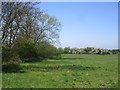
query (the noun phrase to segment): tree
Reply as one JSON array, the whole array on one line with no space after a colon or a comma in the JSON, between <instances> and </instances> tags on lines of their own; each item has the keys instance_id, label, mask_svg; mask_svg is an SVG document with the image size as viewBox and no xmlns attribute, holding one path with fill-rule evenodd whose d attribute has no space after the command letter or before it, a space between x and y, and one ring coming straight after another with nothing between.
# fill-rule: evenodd
<instances>
[{"instance_id":1,"label":"tree","mask_svg":"<svg viewBox=\"0 0 120 90\"><path fill-rule=\"evenodd\" d=\"M1 30L3 34L2 35L2 41L4 51L5 49L5 48L9 50L9 53L13 51L14 53L14 50L12 50L16 48L17 45L18 48L17 48L19 57L23 59L28 58L28 56L32 58L33 56L34 58L33 54L30 54L29 52L33 53L32 52L32 51L29 50L32 49L34 54L34 48L36 51L35 47L39 45L42 46L40 42L45 42L49 43L48 47L50 47L50 49L54 46L50 45L53 41L56 41L59 37L59 32L61 28L61 25L59 21L54 17L49 15L39 8L36 7L37 3L38 4L40 3L24 2L2 2L2 13L1 18L2 26L2 30ZM5 52L3 56L6 55L7 55L8 52ZM45 51L46 55L47 50L45 50L46 52ZM56 50L55 48L54 50ZM24 56L23 54L24 52Z\"/></svg>"},{"instance_id":2,"label":"tree","mask_svg":"<svg viewBox=\"0 0 120 90\"><path fill-rule=\"evenodd\" d=\"M19 33L17 32L20 32L23 27L22 27L24 19L24 17L28 14L29 14L27 11L31 10L26 7L31 3L27 3L13 2L2 2L2 15L1 19L2 23L2 30L3 34L2 37L2 43L5 44L6 44L10 47L11 47L13 42L14 42L15 39L17 34Z\"/></svg>"},{"instance_id":3,"label":"tree","mask_svg":"<svg viewBox=\"0 0 120 90\"><path fill-rule=\"evenodd\" d=\"M66 47L65 46L64 51L65 54L70 53L70 49L71 51L70 47Z\"/></svg>"},{"instance_id":4,"label":"tree","mask_svg":"<svg viewBox=\"0 0 120 90\"><path fill-rule=\"evenodd\" d=\"M34 40L36 44L39 40L43 40L50 41L58 38L58 33L60 29L60 22L54 17L49 16L49 14L45 13L41 10L35 7L36 3L26 2L3 2L2 5L2 33L3 31L2 39L2 43L4 44L8 44L10 48L12 45L18 34L19 35L23 35Z\"/></svg>"},{"instance_id":5,"label":"tree","mask_svg":"<svg viewBox=\"0 0 120 90\"><path fill-rule=\"evenodd\" d=\"M35 36L34 34L35 38L35 43L39 42L41 40L49 42L51 42L58 39L59 37L59 35L58 34L61 27L60 21L59 23L58 20L54 17L52 17L45 13L46 14L42 13L41 15L38 15L38 21L39 25L36 25L40 27L36 27L39 29L35 30Z\"/></svg>"}]
</instances>

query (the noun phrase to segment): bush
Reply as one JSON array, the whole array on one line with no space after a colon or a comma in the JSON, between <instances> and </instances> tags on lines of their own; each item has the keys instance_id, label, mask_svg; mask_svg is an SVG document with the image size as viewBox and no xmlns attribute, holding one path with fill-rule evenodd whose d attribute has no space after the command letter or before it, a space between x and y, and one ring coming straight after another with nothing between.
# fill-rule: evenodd
<instances>
[{"instance_id":1,"label":"bush","mask_svg":"<svg viewBox=\"0 0 120 90\"><path fill-rule=\"evenodd\" d=\"M71 51L70 47L65 47L64 50L65 55L66 54L71 53L70 51Z\"/></svg>"},{"instance_id":2,"label":"bush","mask_svg":"<svg viewBox=\"0 0 120 90\"><path fill-rule=\"evenodd\" d=\"M38 45L36 45L36 49L38 57L43 59L44 58L54 58L60 55L59 50L55 47L54 46L49 44L49 43L44 42L40 42L40 44Z\"/></svg>"},{"instance_id":3,"label":"bush","mask_svg":"<svg viewBox=\"0 0 120 90\"><path fill-rule=\"evenodd\" d=\"M9 48L8 46L3 46L2 49L2 60L4 64L16 64L21 63L21 61L18 55L16 54L18 53L15 53L13 48Z\"/></svg>"},{"instance_id":4,"label":"bush","mask_svg":"<svg viewBox=\"0 0 120 90\"><path fill-rule=\"evenodd\" d=\"M48 58L60 58L61 54L62 53L63 53L62 49L58 48L60 49L58 49L54 46L48 43L43 41L38 44L35 45L34 41L31 40L25 37L18 37L15 42L14 42L12 47L10 48L6 46L3 46L3 53L2 58L3 56L3 61L7 64L17 64L23 62L27 62L25 61L29 62L37 60L37 61L40 60Z\"/></svg>"},{"instance_id":5,"label":"bush","mask_svg":"<svg viewBox=\"0 0 120 90\"><path fill-rule=\"evenodd\" d=\"M34 42L31 40L24 37L20 38L19 37L16 41L16 44L15 42L13 49L14 47L14 52L16 52L19 56L22 61L30 61L35 58L37 57L36 50L35 49Z\"/></svg>"},{"instance_id":6,"label":"bush","mask_svg":"<svg viewBox=\"0 0 120 90\"><path fill-rule=\"evenodd\" d=\"M10 48L7 46L2 46L2 61L4 62L8 62L11 57L12 57L12 53Z\"/></svg>"}]
</instances>

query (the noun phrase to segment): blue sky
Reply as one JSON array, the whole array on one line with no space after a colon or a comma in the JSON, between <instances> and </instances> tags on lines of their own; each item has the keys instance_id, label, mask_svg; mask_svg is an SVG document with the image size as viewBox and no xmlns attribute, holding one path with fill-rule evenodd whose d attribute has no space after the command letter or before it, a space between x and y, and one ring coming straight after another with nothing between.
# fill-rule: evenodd
<instances>
[{"instance_id":1,"label":"blue sky","mask_svg":"<svg viewBox=\"0 0 120 90\"><path fill-rule=\"evenodd\" d=\"M116 2L42 2L40 5L40 7L46 11L51 15L54 16L59 19L59 21L63 24L62 29L60 33L60 41L61 45L57 45L64 48L65 47L77 48L88 47L107 48L109 49L118 48L118 3Z\"/></svg>"}]
</instances>

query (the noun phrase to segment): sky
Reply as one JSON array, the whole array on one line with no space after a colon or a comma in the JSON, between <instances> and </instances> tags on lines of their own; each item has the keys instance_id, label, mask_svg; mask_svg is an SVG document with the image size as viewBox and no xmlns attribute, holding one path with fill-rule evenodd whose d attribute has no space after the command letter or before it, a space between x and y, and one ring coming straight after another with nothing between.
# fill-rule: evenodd
<instances>
[{"instance_id":1,"label":"sky","mask_svg":"<svg viewBox=\"0 0 120 90\"><path fill-rule=\"evenodd\" d=\"M60 40L59 38L60 44L56 45L59 47L63 47L61 48L68 47L75 48L92 47L101 48L114 49L118 48L118 3L116 2L43 2L38 6L52 16L55 16L62 24L62 28L60 34Z\"/></svg>"}]
</instances>

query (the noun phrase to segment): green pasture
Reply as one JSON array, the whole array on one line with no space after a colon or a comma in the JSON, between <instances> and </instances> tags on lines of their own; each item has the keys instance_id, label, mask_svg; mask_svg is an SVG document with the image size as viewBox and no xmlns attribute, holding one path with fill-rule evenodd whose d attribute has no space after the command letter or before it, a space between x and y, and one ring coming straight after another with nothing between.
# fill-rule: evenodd
<instances>
[{"instance_id":1,"label":"green pasture","mask_svg":"<svg viewBox=\"0 0 120 90\"><path fill-rule=\"evenodd\" d=\"M19 65L5 65L3 66L2 83L2 87L5 88L116 88L118 83L118 55L94 55L82 54L84 55L78 54L63 54L61 59L52 59L44 60L40 62L31 62L23 63Z\"/></svg>"}]
</instances>

